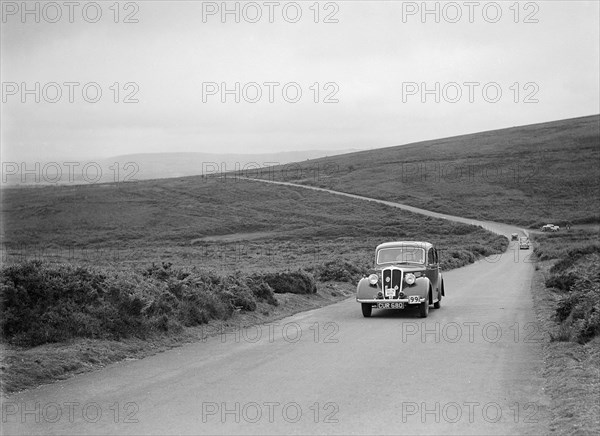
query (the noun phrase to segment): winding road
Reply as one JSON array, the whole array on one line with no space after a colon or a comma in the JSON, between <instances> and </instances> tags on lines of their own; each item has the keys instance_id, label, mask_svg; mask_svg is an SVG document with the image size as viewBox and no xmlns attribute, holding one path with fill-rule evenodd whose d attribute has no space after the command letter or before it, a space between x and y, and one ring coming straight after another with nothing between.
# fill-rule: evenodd
<instances>
[{"instance_id":1,"label":"winding road","mask_svg":"<svg viewBox=\"0 0 600 436\"><path fill-rule=\"evenodd\" d=\"M427 319L417 318L415 311L374 311L372 318L363 318L358 304L351 298L337 304L291 316L276 323L214 334L205 340L140 360L113 364L101 370L11 396L3 405L3 434L425 434L548 434L549 399L543 391L542 332L534 316L531 289L534 268L528 257L532 251L520 251L514 242L504 255L487 258L466 267L444 273L446 293L441 309L431 309ZM523 230L504 224L460 218L345 193L336 193L432 216L477 225L507 236ZM298 186L283 182L267 182Z\"/></svg>"}]
</instances>

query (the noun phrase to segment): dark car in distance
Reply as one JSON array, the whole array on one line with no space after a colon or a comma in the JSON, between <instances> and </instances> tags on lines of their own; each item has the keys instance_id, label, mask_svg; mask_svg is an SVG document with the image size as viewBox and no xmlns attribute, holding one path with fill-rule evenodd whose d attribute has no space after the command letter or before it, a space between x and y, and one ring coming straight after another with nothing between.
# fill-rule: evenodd
<instances>
[{"instance_id":1,"label":"dark car in distance","mask_svg":"<svg viewBox=\"0 0 600 436\"><path fill-rule=\"evenodd\" d=\"M441 301L445 294L444 283L441 271L438 251L430 242L401 241L384 243L377 246L375 252L375 267L372 273L367 277L362 277L357 286L357 302L361 304L363 317L370 317L373 309L404 309L412 307L418 308L420 317L428 317L430 304L437 309L441 307Z\"/></svg>"}]
</instances>

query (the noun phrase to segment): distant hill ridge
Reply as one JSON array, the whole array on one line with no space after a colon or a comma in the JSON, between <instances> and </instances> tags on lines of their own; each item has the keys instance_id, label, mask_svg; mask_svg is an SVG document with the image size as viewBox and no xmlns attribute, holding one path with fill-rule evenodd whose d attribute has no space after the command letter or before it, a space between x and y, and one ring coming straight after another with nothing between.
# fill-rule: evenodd
<instances>
[{"instance_id":1,"label":"distant hill ridge","mask_svg":"<svg viewBox=\"0 0 600 436\"><path fill-rule=\"evenodd\" d=\"M344 150L304 150L269 153L246 154L232 153L176 152L125 154L103 159L80 161L73 159L56 159L56 162L26 162L22 169L22 162L8 162L2 165L2 186L7 187L20 185L35 186L118 182L181 177L247 169L271 165L278 165L357 151L353 149Z\"/></svg>"},{"instance_id":2,"label":"distant hill ridge","mask_svg":"<svg viewBox=\"0 0 600 436\"><path fill-rule=\"evenodd\" d=\"M300 170L277 166L251 176L305 184L371 197L400 202L434 211L478 219L486 219L536 227L545 223L600 223L600 114L577 118L509 128L352 153L315 159L300 164Z\"/></svg>"}]
</instances>

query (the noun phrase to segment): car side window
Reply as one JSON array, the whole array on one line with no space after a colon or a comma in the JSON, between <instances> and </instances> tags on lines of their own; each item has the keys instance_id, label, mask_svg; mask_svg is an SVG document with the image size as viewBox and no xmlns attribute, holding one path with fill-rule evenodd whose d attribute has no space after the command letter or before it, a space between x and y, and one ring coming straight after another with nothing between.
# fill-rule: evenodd
<instances>
[{"instance_id":1,"label":"car side window","mask_svg":"<svg viewBox=\"0 0 600 436\"><path fill-rule=\"evenodd\" d=\"M435 258L434 249L432 248L428 250L428 264L431 265L435 264Z\"/></svg>"}]
</instances>

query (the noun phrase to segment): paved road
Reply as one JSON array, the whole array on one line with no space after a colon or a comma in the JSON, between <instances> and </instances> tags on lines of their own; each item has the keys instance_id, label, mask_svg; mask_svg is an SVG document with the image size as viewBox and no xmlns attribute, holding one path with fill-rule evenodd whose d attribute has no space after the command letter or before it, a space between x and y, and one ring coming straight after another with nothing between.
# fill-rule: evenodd
<instances>
[{"instance_id":1,"label":"paved road","mask_svg":"<svg viewBox=\"0 0 600 436\"><path fill-rule=\"evenodd\" d=\"M354 299L287 318L273 324L217 335L205 340L138 361L122 362L97 371L10 397L3 407L3 434L90 434L547 434L549 400L543 390L541 347L542 334L534 317L530 287L534 268L525 251L519 252L514 242L507 253L445 274L447 296L438 310L432 309L427 319L416 318L416 313L375 311L372 318L364 319ZM487 228L507 234L517 231L510 226L486 222Z\"/></svg>"},{"instance_id":2,"label":"paved road","mask_svg":"<svg viewBox=\"0 0 600 436\"><path fill-rule=\"evenodd\" d=\"M450 215L427 210L404 204L378 199L371 198L354 194L326 189L307 185L302 185L288 182L284 182L252 178L237 177L238 179L252 181L259 183L267 183L294 187L324 192L336 195L339 195L361 200L383 204L411 212L436 218L444 219L456 222L473 225L478 225L490 231L508 236L512 233L529 236L528 230L524 229L518 229L511 225L490 221L484 221Z\"/></svg>"}]
</instances>

